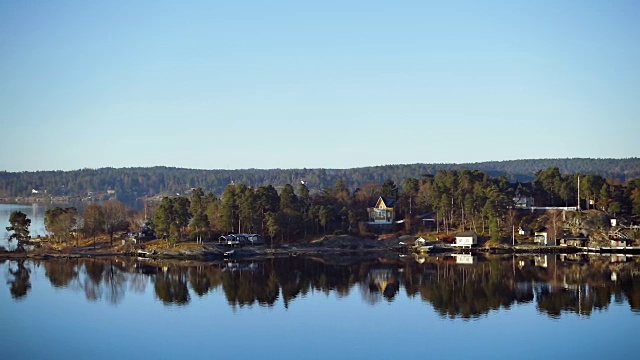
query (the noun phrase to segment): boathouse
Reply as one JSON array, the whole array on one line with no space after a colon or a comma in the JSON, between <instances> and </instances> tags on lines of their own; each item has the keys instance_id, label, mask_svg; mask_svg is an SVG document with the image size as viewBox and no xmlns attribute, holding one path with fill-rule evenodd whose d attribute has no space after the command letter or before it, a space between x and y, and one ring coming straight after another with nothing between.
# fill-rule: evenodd
<instances>
[{"instance_id":1,"label":"boathouse","mask_svg":"<svg viewBox=\"0 0 640 360\"><path fill-rule=\"evenodd\" d=\"M460 232L456 234L455 242L451 246L465 248L470 248L473 246L477 245L477 234L474 232Z\"/></svg>"}]
</instances>

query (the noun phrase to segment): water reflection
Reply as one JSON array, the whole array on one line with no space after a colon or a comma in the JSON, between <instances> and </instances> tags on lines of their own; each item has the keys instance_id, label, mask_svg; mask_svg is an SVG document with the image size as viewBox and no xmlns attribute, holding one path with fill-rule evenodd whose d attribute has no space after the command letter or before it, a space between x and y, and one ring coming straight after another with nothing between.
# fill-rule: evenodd
<instances>
[{"instance_id":1,"label":"water reflection","mask_svg":"<svg viewBox=\"0 0 640 360\"><path fill-rule=\"evenodd\" d=\"M102 301L116 305L123 301L127 292L144 293L151 287L156 299L167 305L187 305L194 297L206 297L209 292L219 288L232 308L255 305L273 306L280 301L284 307L290 307L292 301L314 290L343 297L354 291L359 291L365 304L375 305L381 302L393 302L401 291L432 306L440 316L451 318L472 318L482 316L493 310L504 309L520 303L534 303L540 313L556 318L567 312L588 316L595 311L607 309L613 303L628 303L632 311L640 311L640 265L638 259L624 256L546 255L531 257L479 257L466 255L454 256L395 259L315 259L296 257L255 261L200 263L195 262L181 263L128 258L59 259L42 261L6 261L6 282L12 297L19 300L27 296L32 287L31 276L35 269L42 267L45 277L52 286L82 293L88 301Z\"/></svg>"}]
</instances>

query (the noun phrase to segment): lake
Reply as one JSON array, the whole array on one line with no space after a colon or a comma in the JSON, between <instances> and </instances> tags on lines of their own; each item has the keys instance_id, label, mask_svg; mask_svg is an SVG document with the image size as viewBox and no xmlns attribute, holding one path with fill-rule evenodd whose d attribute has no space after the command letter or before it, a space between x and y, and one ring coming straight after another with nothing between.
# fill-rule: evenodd
<instances>
[{"instance_id":1,"label":"lake","mask_svg":"<svg viewBox=\"0 0 640 360\"><path fill-rule=\"evenodd\" d=\"M374 254L366 256L335 256L324 258L295 257L233 262L176 262L129 258L104 258L4 261L0 264L5 281L0 289L0 342L4 359L75 358L226 358L239 359L262 358L307 359L399 358L414 357L459 359L478 358L556 359L633 357L640 321L640 258L625 256L558 255L487 257L466 255L435 257L402 257L381 258Z\"/></svg>"}]
</instances>

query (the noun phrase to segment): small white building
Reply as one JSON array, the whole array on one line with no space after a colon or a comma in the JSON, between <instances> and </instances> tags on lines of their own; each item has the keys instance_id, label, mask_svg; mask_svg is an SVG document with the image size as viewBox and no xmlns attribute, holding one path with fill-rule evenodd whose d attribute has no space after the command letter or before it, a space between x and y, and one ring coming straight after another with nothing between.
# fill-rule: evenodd
<instances>
[{"instance_id":1,"label":"small white building","mask_svg":"<svg viewBox=\"0 0 640 360\"><path fill-rule=\"evenodd\" d=\"M474 232L461 232L456 234L456 238L454 244L453 242L452 246L466 248L470 248L475 245L477 245L477 234Z\"/></svg>"},{"instance_id":2,"label":"small white building","mask_svg":"<svg viewBox=\"0 0 640 360\"><path fill-rule=\"evenodd\" d=\"M544 227L539 229L534 233L534 242L538 243L539 245L546 246L555 246L557 245L554 239L550 237L547 228Z\"/></svg>"}]
</instances>

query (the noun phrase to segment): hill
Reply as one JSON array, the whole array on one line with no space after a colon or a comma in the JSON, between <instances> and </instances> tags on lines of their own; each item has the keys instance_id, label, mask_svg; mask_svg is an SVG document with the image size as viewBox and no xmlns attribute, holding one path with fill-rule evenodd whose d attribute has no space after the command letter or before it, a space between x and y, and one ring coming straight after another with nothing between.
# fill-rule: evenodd
<instances>
[{"instance_id":1,"label":"hill","mask_svg":"<svg viewBox=\"0 0 640 360\"><path fill-rule=\"evenodd\" d=\"M317 191L334 184L337 179L344 179L351 190L370 182L381 183L390 178L397 183L409 177L417 178L425 174L432 175L441 170L463 169L480 170L493 177L504 175L511 181L531 181L537 171L557 166L563 174L572 173L587 173L600 175L606 178L624 181L640 177L640 158L609 159L571 158L569 159L535 159L500 161L459 164L410 164L377 166L347 169L253 169L231 170L206 170L165 167L112 168L86 169L67 171L0 172L0 197L7 198L31 196L34 189L40 193L36 196L64 196L84 198L89 196L104 197L116 194L120 200L129 201L140 197L184 193L192 188L200 187L215 194L221 194L225 186L233 182L254 186L269 184L279 186L304 180L312 191Z\"/></svg>"}]
</instances>

